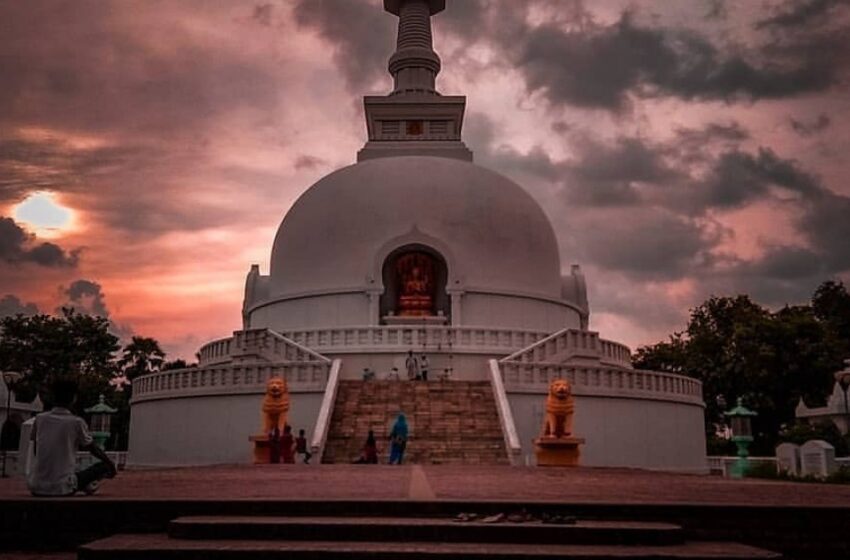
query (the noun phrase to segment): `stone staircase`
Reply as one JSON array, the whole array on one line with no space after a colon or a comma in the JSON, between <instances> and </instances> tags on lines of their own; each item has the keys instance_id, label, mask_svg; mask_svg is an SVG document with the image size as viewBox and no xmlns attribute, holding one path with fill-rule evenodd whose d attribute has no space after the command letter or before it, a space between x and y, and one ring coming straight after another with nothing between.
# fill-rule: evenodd
<instances>
[{"instance_id":1,"label":"stone staircase","mask_svg":"<svg viewBox=\"0 0 850 560\"><path fill-rule=\"evenodd\" d=\"M395 559L402 560L509 560L532 559L613 560L619 559L642 560L752 560L781 558L779 554L736 543L691 541L679 526L665 523L593 520L580 520L570 525L548 525L540 522L522 523L503 522L490 524L477 521L458 523L449 518L359 517L195 516L174 519L169 525L167 534L118 534L78 548L78 560L139 560L146 559L203 560L250 558L264 559L355 560Z\"/></svg>"},{"instance_id":2,"label":"stone staircase","mask_svg":"<svg viewBox=\"0 0 850 560\"><path fill-rule=\"evenodd\" d=\"M454 463L473 464L509 464L490 382L444 381L415 382L401 381L358 381L346 380L340 382L323 459L324 463L349 463L359 457L369 429L374 430L379 450L379 461L386 462L389 449L388 435L398 413L404 412L408 421L410 432L405 455L405 463L430 464Z\"/></svg>"}]
</instances>

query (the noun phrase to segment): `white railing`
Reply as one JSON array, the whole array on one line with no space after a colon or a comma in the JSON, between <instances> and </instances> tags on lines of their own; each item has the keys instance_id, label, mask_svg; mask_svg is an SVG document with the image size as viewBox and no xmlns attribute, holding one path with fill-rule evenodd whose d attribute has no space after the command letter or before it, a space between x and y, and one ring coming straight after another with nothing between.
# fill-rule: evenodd
<instances>
[{"instance_id":1,"label":"white railing","mask_svg":"<svg viewBox=\"0 0 850 560\"><path fill-rule=\"evenodd\" d=\"M643 398L683 401L703 405L702 385L698 380L684 376L670 373L605 366L566 365L557 363L529 363L500 361L500 367L507 390L511 392L544 392L552 380L560 378L569 379L577 395L590 395Z\"/></svg>"},{"instance_id":2,"label":"white railing","mask_svg":"<svg viewBox=\"0 0 850 560\"><path fill-rule=\"evenodd\" d=\"M552 334L504 358L502 362L564 362L572 358L581 357L599 358L603 363L611 363L626 367L631 367L631 353L628 347L619 343L601 339L596 332L567 328Z\"/></svg>"},{"instance_id":3,"label":"white railing","mask_svg":"<svg viewBox=\"0 0 850 560\"><path fill-rule=\"evenodd\" d=\"M490 352L506 354L527 346L545 337L548 333L541 331L513 329L496 329L472 327L416 326L394 326L385 326L347 327L281 331L283 336L300 344L325 354L364 350L392 352L427 349L431 351L450 351L463 353Z\"/></svg>"},{"instance_id":4,"label":"white railing","mask_svg":"<svg viewBox=\"0 0 850 560\"><path fill-rule=\"evenodd\" d=\"M311 451L316 465L321 463L330 426L333 411L336 401L338 389L341 365L342 361L339 359L335 359L332 364L328 378L323 398L317 418L311 442Z\"/></svg>"},{"instance_id":5,"label":"white railing","mask_svg":"<svg viewBox=\"0 0 850 560\"><path fill-rule=\"evenodd\" d=\"M314 361L330 363L329 359L309 348L274 331L266 329L252 329L244 331L238 331L234 334L231 352L232 357L251 356L259 356L273 362L284 361L296 362L303 361Z\"/></svg>"},{"instance_id":6,"label":"white railing","mask_svg":"<svg viewBox=\"0 0 850 560\"><path fill-rule=\"evenodd\" d=\"M199 365L211 365L218 363L229 361L230 357L232 337L228 337L209 342L201 347L198 353Z\"/></svg>"},{"instance_id":7,"label":"white railing","mask_svg":"<svg viewBox=\"0 0 850 560\"><path fill-rule=\"evenodd\" d=\"M133 402L163 398L196 396L218 394L263 393L267 380L273 377L282 377L287 381L290 391L297 392L324 391L330 368L330 361L282 362L268 363L260 362L209 366L159 372L146 375L133 381Z\"/></svg>"},{"instance_id":8,"label":"white railing","mask_svg":"<svg viewBox=\"0 0 850 560\"><path fill-rule=\"evenodd\" d=\"M494 359L489 360L490 379L501 427L505 442L508 459L510 464L516 466L521 464L522 449L514 420L501 375L498 361Z\"/></svg>"}]
</instances>

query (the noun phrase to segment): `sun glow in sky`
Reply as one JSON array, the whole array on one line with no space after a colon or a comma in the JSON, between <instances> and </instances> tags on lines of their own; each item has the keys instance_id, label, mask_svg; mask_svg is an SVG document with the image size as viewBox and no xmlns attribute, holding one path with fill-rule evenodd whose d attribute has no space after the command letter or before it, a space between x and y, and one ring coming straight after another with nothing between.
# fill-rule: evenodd
<instances>
[{"instance_id":1,"label":"sun glow in sky","mask_svg":"<svg viewBox=\"0 0 850 560\"><path fill-rule=\"evenodd\" d=\"M74 214L72 210L59 203L53 193L36 191L31 194L13 209L13 215L16 221L26 225L39 237L52 238L58 237L72 228L74 221Z\"/></svg>"}]
</instances>

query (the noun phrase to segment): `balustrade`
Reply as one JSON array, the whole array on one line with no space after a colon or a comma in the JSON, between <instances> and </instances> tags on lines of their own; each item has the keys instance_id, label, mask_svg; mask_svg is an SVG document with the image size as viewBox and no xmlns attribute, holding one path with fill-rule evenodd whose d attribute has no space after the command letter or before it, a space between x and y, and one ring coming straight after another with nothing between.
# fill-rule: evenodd
<instances>
[{"instance_id":1,"label":"balustrade","mask_svg":"<svg viewBox=\"0 0 850 560\"><path fill-rule=\"evenodd\" d=\"M679 375L667 373L605 366L597 367L586 367L553 363L536 363L517 361L500 361L499 365L503 379L508 390L521 389L534 389L545 391L551 381L558 378L568 379L574 386L579 394L604 394L608 392L614 394L633 393L636 397L643 396L672 397L702 403L702 384L697 380Z\"/></svg>"},{"instance_id":2,"label":"balustrade","mask_svg":"<svg viewBox=\"0 0 850 560\"><path fill-rule=\"evenodd\" d=\"M138 401L187 395L214 394L233 392L263 392L268 379L277 376L286 379L291 391L320 391L324 389L330 367L330 361L317 361L265 364L231 365L218 365L180 370L171 370L149 374L133 381L133 400Z\"/></svg>"}]
</instances>

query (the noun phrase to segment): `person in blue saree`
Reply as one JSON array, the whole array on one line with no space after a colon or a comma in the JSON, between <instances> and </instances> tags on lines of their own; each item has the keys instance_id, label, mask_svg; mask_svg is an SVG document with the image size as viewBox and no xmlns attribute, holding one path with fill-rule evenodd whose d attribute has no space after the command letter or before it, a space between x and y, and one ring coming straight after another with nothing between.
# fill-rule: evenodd
<instances>
[{"instance_id":1,"label":"person in blue saree","mask_svg":"<svg viewBox=\"0 0 850 560\"><path fill-rule=\"evenodd\" d=\"M397 418L390 433L390 451L389 464L401 464L408 437L408 427L404 413L399 413Z\"/></svg>"}]
</instances>

